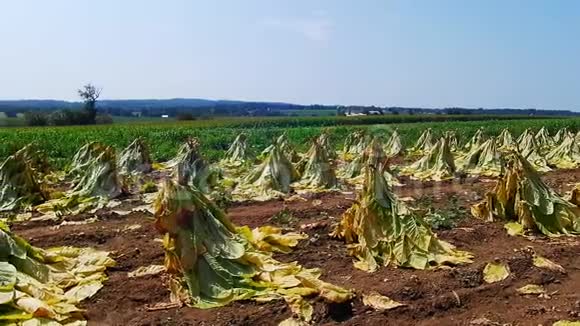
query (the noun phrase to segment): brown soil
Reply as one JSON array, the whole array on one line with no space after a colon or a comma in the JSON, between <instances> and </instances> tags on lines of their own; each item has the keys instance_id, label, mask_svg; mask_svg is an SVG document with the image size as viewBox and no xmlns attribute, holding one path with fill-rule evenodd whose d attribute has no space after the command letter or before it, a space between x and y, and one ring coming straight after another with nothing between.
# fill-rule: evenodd
<instances>
[{"instance_id":1,"label":"brown soil","mask_svg":"<svg viewBox=\"0 0 580 326\"><path fill-rule=\"evenodd\" d=\"M310 236L291 253L275 256L282 261L297 261L304 266L322 268L323 280L356 290L357 296L352 303L337 305L313 299L315 309L314 324L329 325L492 325L509 323L515 325L549 325L559 319L578 319L580 315L580 273L580 242L574 238L534 239L508 236L501 225L485 223L465 216L459 226L451 230L437 232L439 237L475 255L474 263L463 267L424 271L384 268L372 274L355 269L343 243L329 238L328 233L354 199L354 195L347 193L328 193L309 196L308 200L274 201L231 206L227 214L236 224L254 227L269 224L301 230ZM141 266L163 263L163 251L150 214L136 212L123 216L104 211L97 213L99 220L92 224L55 226L52 222L15 224L12 229L36 246L45 247L65 245L88 246L110 251L118 264L109 270L109 279L102 290L83 304L90 325L276 325L291 315L283 302L258 303L239 302L223 308L202 310L185 307L150 311L149 306L170 301L165 274L129 279L127 273ZM396 189L401 197L413 197L416 201L429 198L433 206L445 209L454 197L463 209L476 202L494 185L494 181L466 179L461 182L421 183L405 180L405 185ZM360 296L373 290L407 305L385 312L375 311L363 305ZM496 259L508 263L513 274L505 281L486 285L482 280L482 270L485 264ZM545 180L558 191L568 191L580 175L580 169L547 173ZM529 248L562 265L568 274L549 272L532 266ZM550 294L550 298L519 295L515 289L530 283L543 284Z\"/></svg>"}]
</instances>

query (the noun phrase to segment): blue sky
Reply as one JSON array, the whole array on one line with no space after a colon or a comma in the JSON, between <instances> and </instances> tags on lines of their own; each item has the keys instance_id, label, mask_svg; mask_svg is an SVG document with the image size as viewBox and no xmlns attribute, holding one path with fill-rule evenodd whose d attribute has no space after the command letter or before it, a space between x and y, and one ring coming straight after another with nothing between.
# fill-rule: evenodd
<instances>
[{"instance_id":1,"label":"blue sky","mask_svg":"<svg viewBox=\"0 0 580 326\"><path fill-rule=\"evenodd\" d=\"M75 99L75 89L89 81L103 88L103 97L111 99L194 97L203 98L284 101L298 103L351 104L436 107L455 106L478 107L529 107L580 110L580 0L485 0L363 1L341 0L98 0L19 0L0 2L0 99L42 98Z\"/></svg>"}]
</instances>

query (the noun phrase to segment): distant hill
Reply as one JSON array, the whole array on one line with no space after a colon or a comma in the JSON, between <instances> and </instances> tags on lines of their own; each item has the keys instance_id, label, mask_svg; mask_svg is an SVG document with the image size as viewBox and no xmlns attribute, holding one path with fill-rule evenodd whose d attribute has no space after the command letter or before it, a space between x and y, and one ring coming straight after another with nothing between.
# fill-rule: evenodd
<instances>
[{"instance_id":1,"label":"distant hill","mask_svg":"<svg viewBox=\"0 0 580 326\"><path fill-rule=\"evenodd\" d=\"M130 99L126 100L101 100L97 103L99 107L116 107L130 109L152 108L165 107L190 107L188 108L204 107L221 103L226 104L232 104L243 103L239 101L214 100L200 99ZM0 102L0 110L24 109L33 110L55 110L68 108L70 109L81 108L82 102L72 101L50 100L5 100Z\"/></svg>"},{"instance_id":2,"label":"distant hill","mask_svg":"<svg viewBox=\"0 0 580 326\"><path fill-rule=\"evenodd\" d=\"M174 107L195 108L202 107L206 107L214 105L227 104L225 105L245 103L240 101L217 100L197 99L185 99L178 98L174 99L139 99L117 100L103 100L98 102L98 106L103 107L119 107L135 109L144 108Z\"/></svg>"},{"instance_id":3,"label":"distant hill","mask_svg":"<svg viewBox=\"0 0 580 326\"><path fill-rule=\"evenodd\" d=\"M70 102L58 100L4 100L0 102L0 111L5 112L9 112L15 110L49 110L47 111L69 108L67 109L81 108L81 102Z\"/></svg>"},{"instance_id":4,"label":"distant hill","mask_svg":"<svg viewBox=\"0 0 580 326\"><path fill-rule=\"evenodd\" d=\"M304 105L276 102L251 102L231 100L218 100L177 98L175 99L138 99L116 100L101 100L96 104L99 111L117 116L154 116L166 115L173 116L184 114L195 116L267 116L300 115L359 114L481 114L504 115L578 116L580 113L567 110L555 110L504 108L416 108L394 107L361 106L319 105ZM48 112L65 109L73 110L82 108L82 102L52 100L6 100L0 102L0 111L9 116L30 111L43 111Z\"/></svg>"}]
</instances>

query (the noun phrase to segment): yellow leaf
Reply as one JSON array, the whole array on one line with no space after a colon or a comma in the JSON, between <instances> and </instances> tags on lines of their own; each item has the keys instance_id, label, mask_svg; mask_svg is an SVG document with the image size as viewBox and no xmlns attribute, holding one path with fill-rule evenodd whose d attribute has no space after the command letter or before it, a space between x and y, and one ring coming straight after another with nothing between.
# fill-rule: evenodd
<instances>
[{"instance_id":1,"label":"yellow leaf","mask_svg":"<svg viewBox=\"0 0 580 326\"><path fill-rule=\"evenodd\" d=\"M509 222L504 225L504 227L507 231L508 234L512 236L523 235L524 233L524 229L522 225L522 224L515 222Z\"/></svg>"},{"instance_id":2,"label":"yellow leaf","mask_svg":"<svg viewBox=\"0 0 580 326\"><path fill-rule=\"evenodd\" d=\"M152 169L155 170L161 170L166 169L166 166L164 164L155 162L156 163L152 163Z\"/></svg>"},{"instance_id":3,"label":"yellow leaf","mask_svg":"<svg viewBox=\"0 0 580 326\"><path fill-rule=\"evenodd\" d=\"M19 222L26 221L30 220L32 217L32 213L30 212L26 212L17 214L16 215L14 222L15 221Z\"/></svg>"},{"instance_id":4,"label":"yellow leaf","mask_svg":"<svg viewBox=\"0 0 580 326\"><path fill-rule=\"evenodd\" d=\"M42 318L33 318L22 322L22 326L62 326L62 324L61 323L46 319Z\"/></svg>"},{"instance_id":5,"label":"yellow leaf","mask_svg":"<svg viewBox=\"0 0 580 326\"><path fill-rule=\"evenodd\" d=\"M554 323L553 326L580 326L580 321L572 321L562 320Z\"/></svg>"},{"instance_id":6,"label":"yellow leaf","mask_svg":"<svg viewBox=\"0 0 580 326\"><path fill-rule=\"evenodd\" d=\"M296 287L300 285L300 280L299 280L293 275L285 275L287 276L282 276L278 277L276 276L272 279L279 287L284 288L291 288Z\"/></svg>"},{"instance_id":7,"label":"yellow leaf","mask_svg":"<svg viewBox=\"0 0 580 326\"><path fill-rule=\"evenodd\" d=\"M46 303L38 299L31 297L23 297L23 298L16 300L16 306L26 312L31 314L36 317L47 318L55 318L56 314L50 306Z\"/></svg>"},{"instance_id":8,"label":"yellow leaf","mask_svg":"<svg viewBox=\"0 0 580 326\"><path fill-rule=\"evenodd\" d=\"M81 301L92 296L102 288L103 284L99 281L90 282L76 286L67 291L64 295L68 302L72 303L76 303Z\"/></svg>"},{"instance_id":9,"label":"yellow leaf","mask_svg":"<svg viewBox=\"0 0 580 326\"><path fill-rule=\"evenodd\" d=\"M52 305L52 306L55 312L59 314L60 315L70 315L70 314L82 311L80 308L78 308L73 304L68 303L64 302L61 302L57 303Z\"/></svg>"},{"instance_id":10,"label":"yellow leaf","mask_svg":"<svg viewBox=\"0 0 580 326\"><path fill-rule=\"evenodd\" d=\"M492 263L488 263L485 267L483 271L483 277L485 282L489 283L493 283L505 280L510 274L509 268L506 264L499 262L494 262Z\"/></svg>"},{"instance_id":11,"label":"yellow leaf","mask_svg":"<svg viewBox=\"0 0 580 326\"><path fill-rule=\"evenodd\" d=\"M289 318L284 320L277 325L279 326L307 326L308 324L304 322L291 317Z\"/></svg>"},{"instance_id":12,"label":"yellow leaf","mask_svg":"<svg viewBox=\"0 0 580 326\"><path fill-rule=\"evenodd\" d=\"M132 231L140 229L143 226L139 224L131 224L133 225L128 225L123 228L123 231Z\"/></svg>"},{"instance_id":13,"label":"yellow leaf","mask_svg":"<svg viewBox=\"0 0 580 326\"><path fill-rule=\"evenodd\" d=\"M307 238L306 234L290 232L283 234L281 229L276 227L266 225L252 230L250 231L247 226L236 228L244 237L262 251L288 253L292 251L292 248L298 245L299 241Z\"/></svg>"},{"instance_id":14,"label":"yellow leaf","mask_svg":"<svg viewBox=\"0 0 580 326\"><path fill-rule=\"evenodd\" d=\"M314 288L300 287L291 287L293 288L282 289L278 291L280 294L287 295L294 295L307 296L316 295L318 292L318 290Z\"/></svg>"},{"instance_id":15,"label":"yellow leaf","mask_svg":"<svg viewBox=\"0 0 580 326\"><path fill-rule=\"evenodd\" d=\"M128 273L128 278L143 277L141 276L152 275L156 275L161 273L165 271L165 267L162 265L150 265L148 266L142 266L133 271Z\"/></svg>"},{"instance_id":16,"label":"yellow leaf","mask_svg":"<svg viewBox=\"0 0 580 326\"><path fill-rule=\"evenodd\" d=\"M319 290L319 296L331 302L340 303L345 302L351 299L355 295L350 291L348 290L330 283L325 282L318 279L318 275L312 270L304 270L298 274L297 277L305 286L314 288Z\"/></svg>"},{"instance_id":17,"label":"yellow leaf","mask_svg":"<svg viewBox=\"0 0 580 326\"><path fill-rule=\"evenodd\" d=\"M545 290L541 285L529 284L527 285L526 285L517 289L517 292L524 295L529 294L542 294L547 292Z\"/></svg>"},{"instance_id":18,"label":"yellow leaf","mask_svg":"<svg viewBox=\"0 0 580 326\"><path fill-rule=\"evenodd\" d=\"M401 306L405 306L405 304L395 301L385 296L383 296L375 292L367 295L363 294L362 300L364 305L372 307L372 308L380 311L393 309Z\"/></svg>"},{"instance_id":19,"label":"yellow leaf","mask_svg":"<svg viewBox=\"0 0 580 326\"><path fill-rule=\"evenodd\" d=\"M313 307L302 297L298 295L294 295L290 296L287 296L284 298L293 313L301 318L301 320L308 322L311 321L313 312Z\"/></svg>"},{"instance_id":20,"label":"yellow leaf","mask_svg":"<svg viewBox=\"0 0 580 326\"><path fill-rule=\"evenodd\" d=\"M548 259L543 257L536 254L534 254L533 259L533 265L539 268L543 268L558 272L565 274L566 272L564 268L560 265L551 261Z\"/></svg>"}]
</instances>

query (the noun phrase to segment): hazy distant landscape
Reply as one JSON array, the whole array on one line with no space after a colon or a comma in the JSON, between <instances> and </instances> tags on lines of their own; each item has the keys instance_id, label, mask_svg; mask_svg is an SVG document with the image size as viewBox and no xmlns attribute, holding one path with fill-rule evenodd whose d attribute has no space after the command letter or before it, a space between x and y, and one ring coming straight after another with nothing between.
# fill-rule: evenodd
<instances>
[{"instance_id":1,"label":"hazy distant landscape","mask_svg":"<svg viewBox=\"0 0 580 326\"><path fill-rule=\"evenodd\" d=\"M510 108L428 108L330 105L303 105L274 102L252 102L221 100L191 99L156 99L151 100L100 100L95 104L99 113L112 116L112 122L121 123L172 120L210 119L228 117L257 117L261 116L280 117L355 115L422 115L495 115L506 116L513 115L536 116L576 116L580 113L567 110L553 110ZM46 114L64 110L77 111L83 109L83 102L50 100L21 100L7 101L0 101L0 126L22 126L27 124L24 118L25 113L36 112Z\"/></svg>"}]
</instances>

